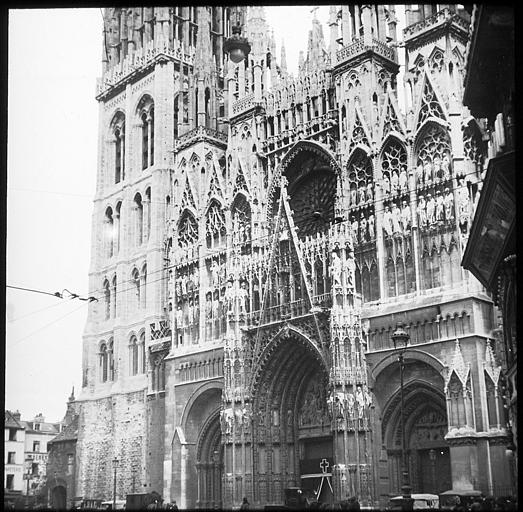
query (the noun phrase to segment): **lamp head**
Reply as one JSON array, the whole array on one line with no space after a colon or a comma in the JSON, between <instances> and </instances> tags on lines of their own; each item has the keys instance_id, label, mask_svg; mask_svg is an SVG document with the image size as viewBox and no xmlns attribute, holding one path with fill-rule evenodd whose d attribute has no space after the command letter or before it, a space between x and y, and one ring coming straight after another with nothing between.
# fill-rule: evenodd
<instances>
[{"instance_id":1,"label":"lamp head","mask_svg":"<svg viewBox=\"0 0 523 512\"><path fill-rule=\"evenodd\" d=\"M407 345L410 338L409 334L405 330L402 323L398 322L396 329L391 336L394 346L395 350L401 349L405 349Z\"/></svg>"}]
</instances>

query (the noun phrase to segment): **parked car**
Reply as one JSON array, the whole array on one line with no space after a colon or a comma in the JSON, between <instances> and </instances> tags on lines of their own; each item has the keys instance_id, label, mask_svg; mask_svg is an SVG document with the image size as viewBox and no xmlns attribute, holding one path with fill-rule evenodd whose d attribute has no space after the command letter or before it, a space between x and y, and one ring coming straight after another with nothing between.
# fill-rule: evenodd
<instances>
[{"instance_id":1,"label":"parked car","mask_svg":"<svg viewBox=\"0 0 523 512\"><path fill-rule=\"evenodd\" d=\"M412 510L429 509L439 509L439 499L438 495L425 493L421 493L419 494L411 494L412 506ZM390 498L390 510L404 510L404 504L405 498L402 496L398 496Z\"/></svg>"},{"instance_id":2,"label":"parked car","mask_svg":"<svg viewBox=\"0 0 523 512\"><path fill-rule=\"evenodd\" d=\"M115 510L125 510L126 506L126 501L124 500L116 500L114 503L115 506ZM105 510L113 510L113 500L109 500L102 502L102 509Z\"/></svg>"},{"instance_id":3,"label":"parked car","mask_svg":"<svg viewBox=\"0 0 523 512\"><path fill-rule=\"evenodd\" d=\"M441 510L452 510L456 506L463 506L467 511L476 500L483 500L484 496L482 492L478 490L458 490L453 489L446 491L439 494L439 505Z\"/></svg>"}]
</instances>

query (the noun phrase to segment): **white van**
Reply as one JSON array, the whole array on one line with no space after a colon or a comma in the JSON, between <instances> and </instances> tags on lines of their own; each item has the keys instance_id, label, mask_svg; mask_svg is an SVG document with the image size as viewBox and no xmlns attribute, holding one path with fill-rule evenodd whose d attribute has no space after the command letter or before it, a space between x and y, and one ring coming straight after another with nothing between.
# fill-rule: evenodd
<instances>
[{"instance_id":1,"label":"white van","mask_svg":"<svg viewBox=\"0 0 523 512\"><path fill-rule=\"evenodd\" d=\"M113 510L113 500L110 500L102 502L101 506L102 510ZM124 500L116 500L115 503L115 510L125 510L126 501Z\"/></svg>"},{"instance_id":2,"label":"white van","mask_svg":"<svg viewBox=\"0 0 523 512\"><path fill-rule=\"evenodd\" d=\"M438 495L432 494L411 494L411 498L413 499L413 510L428 509L439 509L439 499ZM397 496L390 499L390 510L402 510L403 496Z\"/></svg>"}]
</instances>

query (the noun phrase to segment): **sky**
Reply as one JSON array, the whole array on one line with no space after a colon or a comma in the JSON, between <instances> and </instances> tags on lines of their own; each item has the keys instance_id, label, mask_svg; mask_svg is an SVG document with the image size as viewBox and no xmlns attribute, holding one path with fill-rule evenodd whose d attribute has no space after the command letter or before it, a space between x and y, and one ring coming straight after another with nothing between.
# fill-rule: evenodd
<instances>
[{"instance_id":1,"label":"sky","mask_svg":"<svg viewBox=\"0 0 523 512\"><path fill-rule=\"evenodd\" d=\"M5 409L20 411L25 421L40 413L49 421L60 421L65 413L67 399L74 385L76 396L80 393L82 340L87 314L87 302L48 295L65 290L87 297L91 236L91 223L97 164L98 106L95 97L96 78L101 75L102 17L100 9L29 9L9 11L8 58L7 238L6 285L37 290L32 292L10 288L6 289ZM267 20L274 30L279 61L282 39L285 43L288 71L296 75L299 51L305 50L312 19L311 6L292 6L266 7ZM323 24L324 37L328 45L328 6L320 6L315 15Z\"/></svg>"}]
</instances>

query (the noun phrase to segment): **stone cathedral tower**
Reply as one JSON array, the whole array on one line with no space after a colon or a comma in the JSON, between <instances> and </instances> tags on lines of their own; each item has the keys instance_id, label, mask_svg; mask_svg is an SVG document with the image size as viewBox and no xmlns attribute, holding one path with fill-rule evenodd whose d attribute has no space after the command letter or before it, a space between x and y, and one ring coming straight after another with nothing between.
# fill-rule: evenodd
<instances>
[{"instance_id":1,"label":"stone cathedral tower","mask_svg":"<svg viewBox=\"0 0 523 512\"><path fill-rule=\"evenodd\" d=\"M460 264L485 166L482 130L461 104L463 58L468 35L468 15L451 5L400 7L407 19L403 37L397 36L397 5L331 6L327 35L315 17L300 60L298 78L288 74L284 48L278 61L274 37L266 21L264 7L197 7L106 9L104 14L103 69L97 96L100 107L99 161L94 213L90 292L102 298L90 309L84 337L83 385L79 408L77 496L110 499L114 457L117 461L117 495L155 491L182 507L234 507L245 497L255 504L283 503L286 488L298 486L331 503L355 494L362 504L383 504L401 488L401 439L405 439L407 472L413 492L439 492L453 488L477 488L491 494L512 482L504 451L508 442L501 391L503 378L493 341L494 313L491 298ZM404 355L405 429L400 420L400 372L390 336L400 320L411 338ZM251 48L246 58L235 64L224 52L224 43L238 19ZM398 51L405 51L404 87L400 82ZM481 471L479 461L487 461L488 471Z\"/></svg>"}]
</instances>

